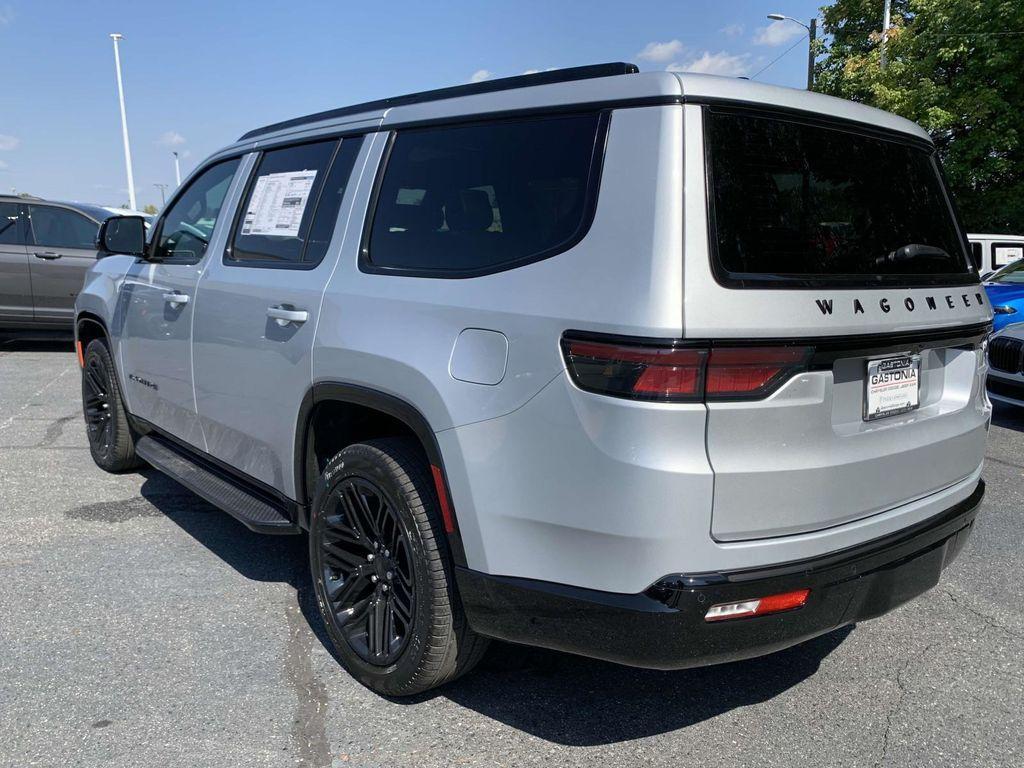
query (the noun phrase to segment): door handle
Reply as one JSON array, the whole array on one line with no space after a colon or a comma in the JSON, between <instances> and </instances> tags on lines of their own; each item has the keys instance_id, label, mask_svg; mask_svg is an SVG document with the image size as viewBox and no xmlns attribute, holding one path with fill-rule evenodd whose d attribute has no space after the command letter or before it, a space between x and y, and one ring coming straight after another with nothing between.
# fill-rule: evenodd
<instances>
[{"instance_id":1,"label":"door handle","mask_svg":"<svg viewBox=\"0 0 1024 768\"><path fill-rule=\"evenodd\" d=\"M44 252L35 252L34 255L37 258L45 260L55 260L61 258L61 254L54 252L46 251Z\"/></svg>"},{"instance_id":2,"label":"door handle","mask_svg":"<svg viewBox=\"0 0 1024 768\"><path fill-rule=\"evenodd\" d=\"M290 323L301 324L306 322L309 316L307 311L303 310L296 310L283 305L269 307L267 311L267 316L276 321L278 325L284 327Z\"/></svg>"},{"instance_id":3,"label":"door handle","mask_svg":"<svg viewBox=\"0 0 1024 768\"><path fill-rule=\"evenodd\" d=\"M190 297L186 294L175 291L174 292L164 293L163 298L166 303L170 304L172 308L177 308L188 303Z\"/></svg>"}]
</instances>

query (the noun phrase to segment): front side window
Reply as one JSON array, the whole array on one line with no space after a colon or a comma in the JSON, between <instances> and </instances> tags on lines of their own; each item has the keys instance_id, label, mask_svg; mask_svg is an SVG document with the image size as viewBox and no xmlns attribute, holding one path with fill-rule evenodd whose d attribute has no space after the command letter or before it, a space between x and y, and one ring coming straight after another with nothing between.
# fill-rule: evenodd
<instances>
[{"instance_id":1,"label":"front side window","mask_svg":"<svg viewBox=\"0 0 1024 768\"><path fill-rule=\"evenodd\" d=\"M714 265L719 279L731 285L884 284L916 285L973 282L968 256L931 152L906 142L783 117L705 108L705 137L713 218Z\"/></svg>"},{"instance_id":2,"label":"front side window","mask_svg":"<svg viewBox=\"0 0 1024 768\"><path fill-rule=\"evenodd\" d=\"M233 158L210 167L192 181L180 196L170 205L159 226L159 233L153 254L157 260L193 264L201 260L208 246L229 188L240 163L240 158Z\"/></svg>"},{"instance_id":3,"label":"front side window","mask_svg":"<svg viewBox=\"0 0 1024 768\"><path fill-rule=\"evenodd\" d=\"M449 127L402 130L396 134L379 186L376 205L363 254L363 269L421 275L462 277L489 273L554 255L579 241L589 225L603 144L603 119L598 113Z\"/></svg>"},{"instance_id":4,"label":"front side window","mask_svg":"<svg viewBox=\"0 0 1024 768\"><path fill-rule=\"evenodd\" d=\"M78 213L65 209L52 206L28 205L31 237L35 245L58 248L94 249L98 226L95 222Z\"/></svg>"},{"instance_id":5,"label":"front side window","mask_svg":"<svg viewBox=\"0 0 1024 768\"><path fill-rule=\"evenodd\" d=\"M19 206L17 203L5 202L0 202L0 245L20 245L22 241L19 230Z\"/></svg>"},{"instance_id":6,"label":"front side window","mask_svg":"<svg viewBox=\"0 0 1024 768\"><path fill-rule=\"evenodd\" d=\"M256 266L316 265L321 261L328 247L342 199L361 144L361 137L309 143L265 151L249 185L226 261Z\"/></svg>"}]
</instances>

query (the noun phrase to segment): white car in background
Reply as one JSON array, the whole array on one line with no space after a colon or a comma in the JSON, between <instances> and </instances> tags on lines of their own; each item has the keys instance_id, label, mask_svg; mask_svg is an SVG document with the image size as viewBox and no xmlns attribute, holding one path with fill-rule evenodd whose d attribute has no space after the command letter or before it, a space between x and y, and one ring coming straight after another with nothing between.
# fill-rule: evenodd
<instances>
[{"instance_id":1,"label":"white car in background","mask_svg":"<svg viewBox=\"0 0 1024 768\"><path fill-rule=\"evenodd\" d=\"M976 234L968 233L967 237L971 246L973 259L978 268L979 273L985 276L1007 265L1024 257L1024 235Z\"/></svg>"}]
</instances>

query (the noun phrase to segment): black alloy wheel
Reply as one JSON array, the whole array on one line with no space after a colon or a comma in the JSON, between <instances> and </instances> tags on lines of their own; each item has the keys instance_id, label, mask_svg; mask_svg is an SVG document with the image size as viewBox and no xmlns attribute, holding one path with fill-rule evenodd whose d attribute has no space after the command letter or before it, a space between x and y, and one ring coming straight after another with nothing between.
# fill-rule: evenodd
<instances>
[{"instance_id":1,"label":"black alloy wheel","mask_svg":"<svg viewBox=\"0 0 1024 768\"><path fill-rule=\"evenodd\" d=\"M328 604L338 629L354 652L366 662L379 666L391 665L400 657L409 640L415 611L415 577L408 535L393 503L378 486L361 477L349 477L333 488L323 510L320 561Z\"/></svg>"},{"instance_id":2,"label":"black alloy wheel","mask_svg":"<svg viewBox=\"0 0 1024 768\"><path fill-rule=\"evenodd\" d=\"M90 445L94 452L104 457L109 455L114 442L115 423L113 409L113 400L110 390L111 377L104 358L99 355L92 355L87 359L82 372L83 380L83 405L88 437Z\"/></svg>"}]
</instances>

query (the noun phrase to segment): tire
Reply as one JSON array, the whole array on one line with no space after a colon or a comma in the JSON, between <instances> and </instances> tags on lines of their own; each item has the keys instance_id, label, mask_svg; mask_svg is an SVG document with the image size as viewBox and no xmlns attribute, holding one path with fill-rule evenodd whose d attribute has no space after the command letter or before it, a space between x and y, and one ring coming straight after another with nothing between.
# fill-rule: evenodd
<instances>
[{"instance_id":1,"label":"tire","mask_svg":"<svg viewBox=\"0 0 1024 768\"><path fill-rule=\"evenodd\" d=\"M127 417L116 376L113 361L105 342L99 338L88 343L83 357L82 380L83 411L91 455L97 466L108 472L117 473L137 468L142 463L135 455L134 440Z\"/></svg>"},{"instance_id":2,"label":"tire","mask_svg":"<svg viewBox=\"0 0 1024 768\"><path fill-rule=\"evenodd\" d=\"M417 442L404 438L385 438L347 446L329 461L317 485L310 522L310 560L314 586L323 619L343 666L366 687L387 696L409 696L449 682L473 668L486 650L487 640L470 630L454 587L454 576L430 470Z\"/></svg>"}]
</instances>

